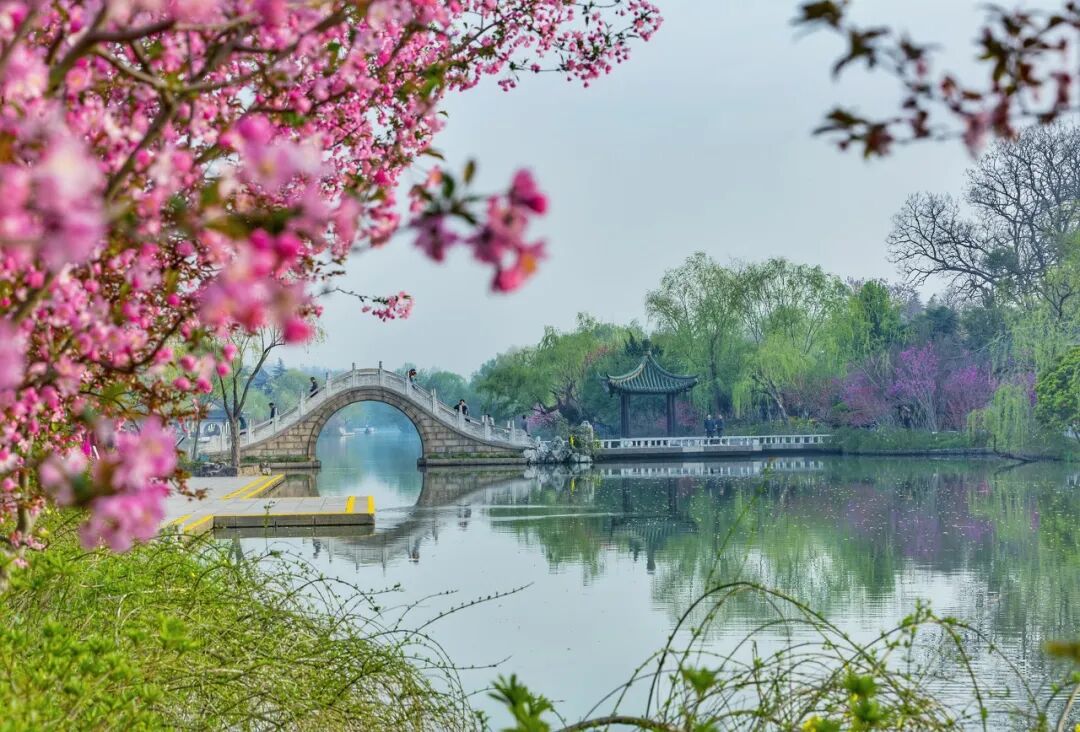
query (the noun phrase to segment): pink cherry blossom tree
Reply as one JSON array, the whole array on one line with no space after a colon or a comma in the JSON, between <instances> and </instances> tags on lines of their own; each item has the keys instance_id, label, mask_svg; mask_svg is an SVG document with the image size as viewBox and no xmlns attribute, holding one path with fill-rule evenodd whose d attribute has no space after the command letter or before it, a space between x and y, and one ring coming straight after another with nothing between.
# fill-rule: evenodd
<instances>
[{"instance_id":1,"label":"pink cherry blossom tree","mask_svg":"<svg viewBox=\"0 0 1080 732\"><path fill-rule=\"evenodd\" d=\"M0 342L0 586L35 540L33 519L49 502L90 508L84 541L121 549L154 533L166 491L180 489L170 422L189 416L197 394L210 392L213 379L228 372L232 358L219 347L231 331L275 327L292 343L308 338L318 299L349 256L385 245L399 230L410 229L423 252L439 260L452 248L467 250L491 272L493 290L509 292L526 281L544 255L543 244L529 235L529 222L547 209L547 201L528 172L517 174L505 191L482 197L469 190L474 166L457 176L433 168L408 181L442 124L440 105L445 96L493 76L510 89L526 74L550 70L587 85L626 59L633 41L648 38L661 23L655 8L643 0L604 4L562 0L0 0ZM404 317L413 303L405 294L376 295L366 303L379 318Z\"/></svg>"}]
</instances>

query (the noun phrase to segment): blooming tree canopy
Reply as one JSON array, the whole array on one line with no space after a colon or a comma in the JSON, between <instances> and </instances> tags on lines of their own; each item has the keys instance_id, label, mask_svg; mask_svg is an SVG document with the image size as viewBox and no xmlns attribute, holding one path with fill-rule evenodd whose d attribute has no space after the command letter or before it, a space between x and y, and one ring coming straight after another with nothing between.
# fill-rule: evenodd
<instances>
[{"instance_id":1,"label":"blooming tree canopy","mask_svg":"<svg viewBox=\"0 0 1080 732\"><path fill-rule=\"evenodd\" d=\"M491 271L493 290L513 291L533 272L544 248L527 234L529 220L547 209L547 201L528 172L520 172L504 192L484 198L466 192L474 167L455 177L436 169L410 188L403 179L441 127L440 102L448 92L470 88L489 75L511 89L525 73L551 71L587 84L625 60L634 39L647 39L661 23L655 8L645 0L281 0L0 0L0 425L0 526L16 527L0 543L0 582L33 539L33 518L49 500L91 508L83 539L120 549L154 532L177 460L168 423L183 416L233 360L219 337L236 328L280 327L290 343L307 339L319 309L314 298L352 253L385 244L399 229L411 228L422 251L439 261L452 246L468 250ZM400 293L368 299L372 314L384 318L406 316L412 300Z\"/></svg>"}]
</instances>

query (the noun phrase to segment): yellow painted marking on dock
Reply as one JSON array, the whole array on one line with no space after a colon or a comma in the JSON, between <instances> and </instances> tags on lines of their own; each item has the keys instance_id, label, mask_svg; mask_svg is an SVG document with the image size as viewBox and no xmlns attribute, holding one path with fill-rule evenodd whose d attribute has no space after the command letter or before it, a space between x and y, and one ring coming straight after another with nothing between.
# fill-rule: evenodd
<instances>
[{"instance_id":1,"label":"yellow painted marking on dock","mask_svg":"<svg viewBox=\"0 0 1080 732\"><path fill-rule=\"evenodd\" d=\"M214 515L210 514L194 522L183 527L183 532L193 532L197 528L208 522L214 520Z\"/></svg>"},{"instance_id":2,"label":"yellow painted marking on dock","mask_svg":"<svg viewBox=\"0 0 1080 732\"><path fill-rule=\"evenodd\" d=\"M345 513L349 514L353 513L356 496L349 496L346 502L345 509Z\"/></svg>"},{"instance_id":3,"label":"yellow painted marking on dock","mask_svg":"<svg viewBox=\"0 0 1080 732\"><path fill-rule=\"evenodd\" d=\"M340 516L347 515L342 511L320 511L318 512L293 512L253 514L216 514L210 518L219 518L223 519L234 518L250 518L254 516L261 518L282 518L295 517L318 516Z\"/></svg>"},{"instance_id":4,"label":"yellow painted marking on dock","mask_svg":"<svg viewBox=\"0 0 1080 732\"><path fill-rule=\"evenodd\" d=\"M169 526L177 525L182 523L193 515L192 513L188 513L181 516L168 522L166 525Z\"/></svg>"},{"instance_id":5,"label":"yellow painted marking on dock","mask_svg":"<svg viewBox=\"0 0 1080 732\"><path fill-rule=\"evenodd\" d=\"M284 481L284 475L272 475L261 485L250 492L243 495L242 498L246 499L253 498Z\"/></svg>"},{"instance_id":6,"label":"yellow painted marking on dock","mask_svg":"<svg viewBox=\"0 0 1080 732\"><path fill-rule=\"evenodd\" d=\"M229 499L234 498L256 487L273 476L261 476L256 479L233 491L223 496L222 499Z\"/></svg>"},{"instance_id":7,"label":"yellow painted marking on dock","mask_svg":"<svg viewBox=\"0 0 1080 732\"><path fill-rule=\"evenodd\" d=\"M374 498L370 494L367 498L367 510L368 514L373 515L375 514L375 509Z\"/></svg>"}]
</instances>

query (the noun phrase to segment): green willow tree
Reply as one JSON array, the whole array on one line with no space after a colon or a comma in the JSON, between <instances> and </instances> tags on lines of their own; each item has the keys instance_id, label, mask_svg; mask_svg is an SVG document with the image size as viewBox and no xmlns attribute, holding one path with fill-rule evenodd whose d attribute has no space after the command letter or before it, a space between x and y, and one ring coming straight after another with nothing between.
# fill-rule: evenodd
<instances>
[{"instance_id":1,"label":"green willow tree","mask_svg":"<svg viewBox=\"0 0 1080 732\"><path fill-rule=\"evenodd\" d=\"M722 266L703 252L696 252L682 265L665 273L658 288L646 296L646 310L665 335L667 353L677 361L684 372L698 374L707 400L706 410L730 411L732 404L731 386L738 378L747 343L743 333L744 282L739 271Z\"/></svg>"},{"instance_id":2,"label":"green willow tree","mask_svg":"<svg viewBox=\"0 0 1080 732\"><path fill-rule=\"evenodd\" d=\"M501 354L480 369L473 386L494 415L501 417L530 413L551 414L558 413L573 425L585 420L594 421L603 405L597 402L597 392L593 383L613 355L621 352L631 337L642 337L641 329L635 325L621 326L602 322L587 314L578 314L575 330L563 331L548 327L538 345Z\"/></svg>"},{"instance_id":3,"label":"green willow tree","mask_svg":"<svg viewBox=\"0 0 1080 732\"><path fill-rule=\"evenodd\" d=\"M1042 423L1053 429L1065 432L1080 442L1080 346L1074 346L1064 353L1048 368L1039 374L1035 389L1037 400L1036 414Z\"/></svg>"},{"instance_id":4,"label":"green willow tree","mask_svg":"<svg viewBox=\"0 0 1080 732\"><path fill-rule=\"evenodd\" d=\"M785 421L790 417L786 388L797 382L816 378L822 370L836 371L835 350L829 346L828 325L846 304L849 290L837 276L826 273L820 266L795 264L785 259L773 259L745 267L740 274L744 283L742 308L746 332L755 348L748 361L748 382L742 385L742 393L757 392L765 397L780 419Z\"/></svg>"}]
</instances>

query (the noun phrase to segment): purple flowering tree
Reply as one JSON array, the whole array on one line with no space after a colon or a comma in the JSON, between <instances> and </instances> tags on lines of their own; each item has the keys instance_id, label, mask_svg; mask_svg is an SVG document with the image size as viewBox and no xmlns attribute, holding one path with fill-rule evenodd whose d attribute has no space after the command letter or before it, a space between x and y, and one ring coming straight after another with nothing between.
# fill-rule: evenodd
<instances>
[{"instance_id":1,"label":"purple flowering tree","mask_svg":"<svg viewBox=\"0 0 1080 732\"><path fill-rule=\"evenodd\" d=\"M893 382L886 393L894 401L904 417L903 421L913 426L921 426L933 431L939 430L937 389L940 360L933 342L920 346L913 346L900 352L897 361Z\"/></svg>"}]
</instances>

